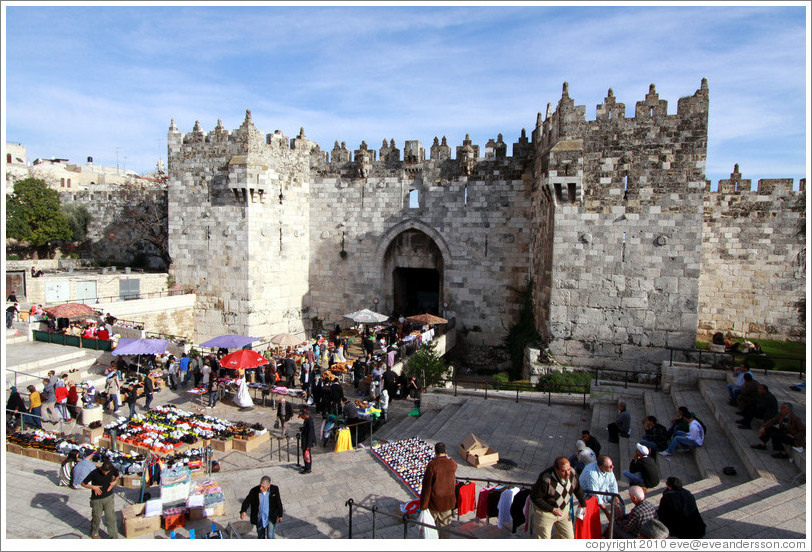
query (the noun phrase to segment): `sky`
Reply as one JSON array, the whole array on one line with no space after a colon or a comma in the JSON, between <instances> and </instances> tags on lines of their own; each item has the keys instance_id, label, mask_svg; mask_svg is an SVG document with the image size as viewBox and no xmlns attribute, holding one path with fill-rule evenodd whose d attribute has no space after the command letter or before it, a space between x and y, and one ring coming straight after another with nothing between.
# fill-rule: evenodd
<instances>
[{"instance_id":1,"label":"sky","mask_svg":"<svg viewBox=\"0 0 812 552\"><path fill-rule=\"evenodd\" d=\"M291 139L304 127L307 137L329 151L337 140L353 151L365 140L372 150L391 138L402 151L405 140L420 140L427 152L435 136L446 136L452 151L468 135L481 147L501 133L510 153L523 128L531 135L538 112L546 113L547 102L557 105L565 80L576 105L585 105L587 119L592 119L610 87L631 118L635 102L643 100L651 83L674 115L679 97L692 95L707 77L710 95L709 135L706 176L714 183L729 176L737 162L745 179L792 178L797 182L809 172L809 4L803 2L759 5L742 3L645 5L515 3L511 5L295 4L198 5L194 3L81 5L4 2L3 118L5 142L26 145L28 160L57 157L83 164L90 155L95 163L151 173L160 157L165 163L167 130L173 117L180 132L190 132L198 119L204 131L211 131L221 118L226 129L237 129L250 108L254 124L263 134L279 130Z\"/></svg>"}]
</instances>

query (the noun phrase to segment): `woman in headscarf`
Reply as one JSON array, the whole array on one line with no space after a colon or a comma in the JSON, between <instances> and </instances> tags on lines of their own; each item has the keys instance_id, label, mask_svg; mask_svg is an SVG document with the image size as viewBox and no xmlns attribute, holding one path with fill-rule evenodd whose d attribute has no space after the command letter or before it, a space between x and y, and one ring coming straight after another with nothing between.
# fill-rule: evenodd
<instances>
[{"instance_id":1,"label":"woman in headscarf","mask_svg":"<svg viewBox=\"0 0 812 552\"><path fill-rule=\"evenodd\" d=\"M7 422L9 426L16 426L20 423L21 413L27 411L25 404L16 387L12 386L10 389L11 392L6 405L6 410L8 417Z\"/></svg>"}]
</instances>

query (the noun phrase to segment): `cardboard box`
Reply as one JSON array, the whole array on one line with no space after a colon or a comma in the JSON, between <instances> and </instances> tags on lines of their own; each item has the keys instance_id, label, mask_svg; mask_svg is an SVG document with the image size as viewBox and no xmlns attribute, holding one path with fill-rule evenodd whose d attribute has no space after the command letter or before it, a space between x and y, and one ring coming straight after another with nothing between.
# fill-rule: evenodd
<instances>
[{"instance_id":1,"label":"cardboard box","mask_svg":"<svg viewBox=\"0 0 812 552\"><path fill-rule=\"evenodd\" d=\"M483 441L479 440L475 435L469 434L463 441L459 448L461 458L473 466L478 468L493 465L497 463L499 459L499 453Z\"/></svg>"},{"instance_id":2,"label":"cardboard box","mask_svg":"<svg viewBox=\"0 0 812 552\"><path fill-rule=\"evenodd\" d=\"M190 508L188 516L189 520L193 521L205 518L221 516L225 515L225 501L213 507L207 508Z\"/></svg>"},{"instance_id":3,"label":"cardboard box","mask_svg":"<svg viewBox=\"0 0 812 552\"><path fill-rule=\"evenodd\" d=\"M121 485L128 488L141 488L141 475L122 475L121 478Z\"/></svg>"},{"instance_id":4,"label":"cardboard box","mask_svg":"<svg viewBox=\"0 0 812 552\"><path fill-rule=\"evenodd\" d=\"M235 439L222 440L216 439L212 439L211 444L212 448L217 451L224 452L232 450L232 443Z\"/></svg>"},{"instance_id":5,"label":"cardboard box","mask_svg":"<svg viewBox=\"0 0 812 552\"><path fill-rule=\"evenodd\" d=\"M125 538L130 538L148 533L153 533L161 528L161 516L144 517L145 507L145 503L139 503L122 508L122 514Z\"/></svg>"},{"instance_id":6,"label":"cardboard box","mask_svg":"<svg viewBox=\"0 0 812 552\"><path fill-rule=\"evenodd\" d=\"M93 429L87 428L83 428L83 438L84 442L89 443L93 445L99 445L100 440L103 436L104 432L104 427L98 427Z\"/></svg>"},{"instance_id":7,"label":"cardboard box","mask_svg":"<svg viewBox=\"0 0 812 552\"><path fill-rule=\"evenodd\" d=\"M255 436L250 439L238 439L236 438L232 440L232 446L233 450L247 452L253 451L260 447L264 443L270 442L270 432L266 430L265 432Z\"/></svg>"},{"instance_id":8,"label":"cardboard box","mask_svg":"<svg viewBox=\"0 0 812 552\"><path fill-rule=\"evenodd\" d=\"M179 528L185 527L186 515L185 513L178 513L180 514L166 515L161 514L161 518L164 530L173 530Z\"/></svg>"},{"instance_id":9,"label":"cardboard box","mask_svg":"<svg viewBox=\"0 0 812 552\"><path fill-rule=\"evenodd\" d=\"M111 447L111 441L109 437L101 437L98 442L98 447L103 448L110 449Z\"/></svg>"}]
</instances>

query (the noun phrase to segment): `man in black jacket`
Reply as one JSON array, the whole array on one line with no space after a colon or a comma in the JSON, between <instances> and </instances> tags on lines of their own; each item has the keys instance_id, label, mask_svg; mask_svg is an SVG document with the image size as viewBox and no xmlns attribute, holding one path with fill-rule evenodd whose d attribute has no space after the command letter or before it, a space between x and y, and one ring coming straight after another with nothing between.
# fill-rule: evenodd
<instances>
[{"instance_id":1,"label":"man in black jacket","mask_svg":"<svg viewBox=\"0 0 812 552\"><path fill-rule=\"evenodd\" d=\"M684 539L693 539L702 538L705 534L706 526L698 510L695 499L691 493L683 488L680 480L675 477L669 477L666 482L666 490L662 495L658 510L658 519L667 526L672 537Z\"/></svg>"},{"instance_id":2,"label":"man in black jacket","mask_svg":"<svg viewBox=\"0 0 812 552\"><path fill-rule=\"evenodd\" d=\"M303 453L304 469L299 473L303 474L307 474L311 473L312 465L312 458L311 449L316 443L316 435L315 426L307 408L303 408L298 418L303 418L304 422L301 428L301 445Z\"/></svg>"},{"instance_id":3,"label":"man in black jacket","mask_svg":"<svg viewBox=\"0 0 812 552\"><path fill-rule=\"evenodd\" d=\"M263 476L259 485L251 489L242 504L240 512L240 518L245 519L246 513L250 508L250 522L257 527L257 539L275 539L275 525L282 521L283 508L278 487L272 484L269 476Z\"/></svg>"},{"instance_id":4,"label":"man in black jacket","mask_svg":"<svg viewBox=\"0 0 812 552\"><path fill-rule=\"evenodd\" d=\"M637 485L647 489L652 489L658 485L660 480L660 473L657 465L655 461L650 455L650 450L642 444L638 443L636 451L630 463L628 470L623 472L630 485Z\"/></svg>"}]
</instances>

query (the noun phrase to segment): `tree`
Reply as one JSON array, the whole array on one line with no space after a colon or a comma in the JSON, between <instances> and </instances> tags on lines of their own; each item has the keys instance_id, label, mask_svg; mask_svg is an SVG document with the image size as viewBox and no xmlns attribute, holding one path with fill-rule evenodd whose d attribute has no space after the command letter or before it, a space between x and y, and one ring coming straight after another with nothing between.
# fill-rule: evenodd
<instances>
[{"instance_id":1,"label":"tree","mask_svg":"<svg viewBox=\"0 0 812 552\"><path fill-rule=\"evenodd\" d=\"M91 217L85 205L81 204L68 204L63 207L63 212L68 222L71 229L73 242L84 242L87 238L87 232Z\"/></svg>"},{"instance_id":2,"label":"tree","mask_svg":"<svg viewBox=\"0 0 812 552\"><path fill-rule=\"evenodd\" d=\"M422 386L427 388L437 383L445 377L447 369L444 359L436 353L436 344L433 342L429 342L422 345L418 349L409 359L406 367L404 371L407 376L415 376L422 382Z\"/></svg>"},{"instance_id":3,"label":"tree","mask_svg":"<svg viewBox=\"0 0 812 552\"><path fill-rule=\"evenodd\" d=\"M14 183L13 193L6 198L7 218L7 237L26 242L40 253L47 253L50 248L49 242L60 240L70 240L72 236L71 229L67 219L60 208L60 201L58 192L48 187L44 180L33 178L27 178Z\"/></svg>"}]
</instances>

